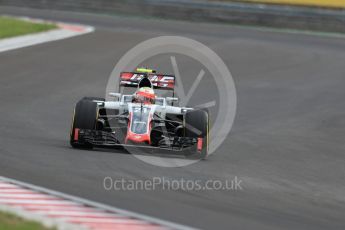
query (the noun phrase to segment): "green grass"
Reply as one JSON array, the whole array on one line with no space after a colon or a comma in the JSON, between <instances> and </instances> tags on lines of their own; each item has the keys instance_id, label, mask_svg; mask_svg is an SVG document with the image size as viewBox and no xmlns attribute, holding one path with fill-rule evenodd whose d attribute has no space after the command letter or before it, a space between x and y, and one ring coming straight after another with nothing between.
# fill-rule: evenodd
<instances>
[{"instance_id":1,"label":"green grass","mask_svg":"<svg viewBox=\"0 0 345 230\"><path fill-rule=\"evenodd\" d=\"M0 212L0 229L3 230L48 230L48 228L46 228L38 223L31 221L24 220L14 215L2 212Z\"/></svg>"},{"instance_id":2,"label":"green grass","mask_svg":"<svg viewBox=\"0 0 345 230\"><path fill-rule=\"evenodd\" d=\"M57 28L57 26L53 24L41 23L34 23L18 19L7 17L0 16L0 39L6 38L23 35L41 32Z\"/></svg>"}]
</instances>

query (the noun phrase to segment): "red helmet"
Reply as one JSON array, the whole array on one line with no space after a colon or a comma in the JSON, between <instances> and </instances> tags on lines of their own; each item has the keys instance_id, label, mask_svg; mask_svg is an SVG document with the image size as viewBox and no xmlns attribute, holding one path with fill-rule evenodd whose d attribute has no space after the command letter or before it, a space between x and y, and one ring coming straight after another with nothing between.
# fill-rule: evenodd
<instances>
[{"instance_id":1,"label":"red helmet","mask_svg":"<svg viewBox=\"0 0 345 230\"><path fill-rule=\"evenodd\" d=\"M156 96L152 88L148 87L141 87L143 88L139 88L134 95L134 102L148 104L154 104L155 102Z\"/></svg>"}]
</instances>

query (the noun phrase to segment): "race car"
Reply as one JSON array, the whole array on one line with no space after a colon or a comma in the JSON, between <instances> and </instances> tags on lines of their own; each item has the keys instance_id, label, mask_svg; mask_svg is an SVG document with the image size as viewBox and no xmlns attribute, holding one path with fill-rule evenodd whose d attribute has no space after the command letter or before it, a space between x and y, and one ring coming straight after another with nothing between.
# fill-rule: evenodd
<instances>
[{"instance_id":1,"label":"race car","mask_svg":"<svg viewBox=\"0 0 345 230\"><path fill-rule=\"evenodd\" d=\"M121 72L119 80L119 92L123 91L123 86L127 89L134 89L134 92L130 94L118 93L109 93L115 99L107 101L103 98L87 97L82 98L76 105L74 110L70 135L70 143L73 148L91 149L94 147L119 147L141 149L141 151L150 153L157 152L180 154L186 157L191 158L205 159L208 155L209 143L209 112L205 109L197 109L184 107L180 107L173 105L178 103L179 99L175 97L175 76L164 74L157 74L155 70L143 68L139 68L132 72ZM155 91L160 91L167 90L172 92L172 97L161 97L157 95Z\"/></svg>"}]
</instances>

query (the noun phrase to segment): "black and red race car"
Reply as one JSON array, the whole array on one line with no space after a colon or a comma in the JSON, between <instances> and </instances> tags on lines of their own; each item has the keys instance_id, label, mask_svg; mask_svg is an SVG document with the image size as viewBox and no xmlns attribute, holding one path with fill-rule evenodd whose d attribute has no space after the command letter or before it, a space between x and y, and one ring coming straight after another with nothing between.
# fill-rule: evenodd
<instances>
[{"instance_id":1,"label":"black and red race car","mask_svg":"<svg viewBox=\"0 0 345 230\"><path fill-rule=\"evenodd\" d=\"M209 115L207 110L173 106L178 102L178 98L174 97L160 97L155 94L154 90L171 90L174 96L175 77L171 75L159 74L152 70L146 69L138 69L134 72L122 72L120 78L119 87L121 92L121 87L132 88L136 89L133 94L110 93L115 99L109 102L102 98L85 97L76 104L74 111L70 136L70 143L72 147L77 148L110 147L123 147L151 153L156 152L166 152L180 154L193 158L205 159L208 155L209 141Z\"/></svg>"}]
</instances>

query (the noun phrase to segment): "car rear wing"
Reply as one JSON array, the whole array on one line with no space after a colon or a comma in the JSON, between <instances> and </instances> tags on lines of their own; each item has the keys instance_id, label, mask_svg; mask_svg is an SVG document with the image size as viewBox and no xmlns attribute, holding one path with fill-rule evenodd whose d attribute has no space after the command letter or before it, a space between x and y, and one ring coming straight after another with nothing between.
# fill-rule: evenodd
<instances>
[{"instance_id":1,"label":"car rear wing","mask_svg":"<svg viewBox=\"0 0 345 230\"><path fill-rule=\"evenodd\" d=\"M152 73L148 73L128 72L122 72L120 75L120 87L138 87L139 81L145 77L146 77L150 80L153 86L153 88L157 89L168 90L174 90L175 82L175 76L171 75L160 74Z\"/></svg>"}]
</instances>

